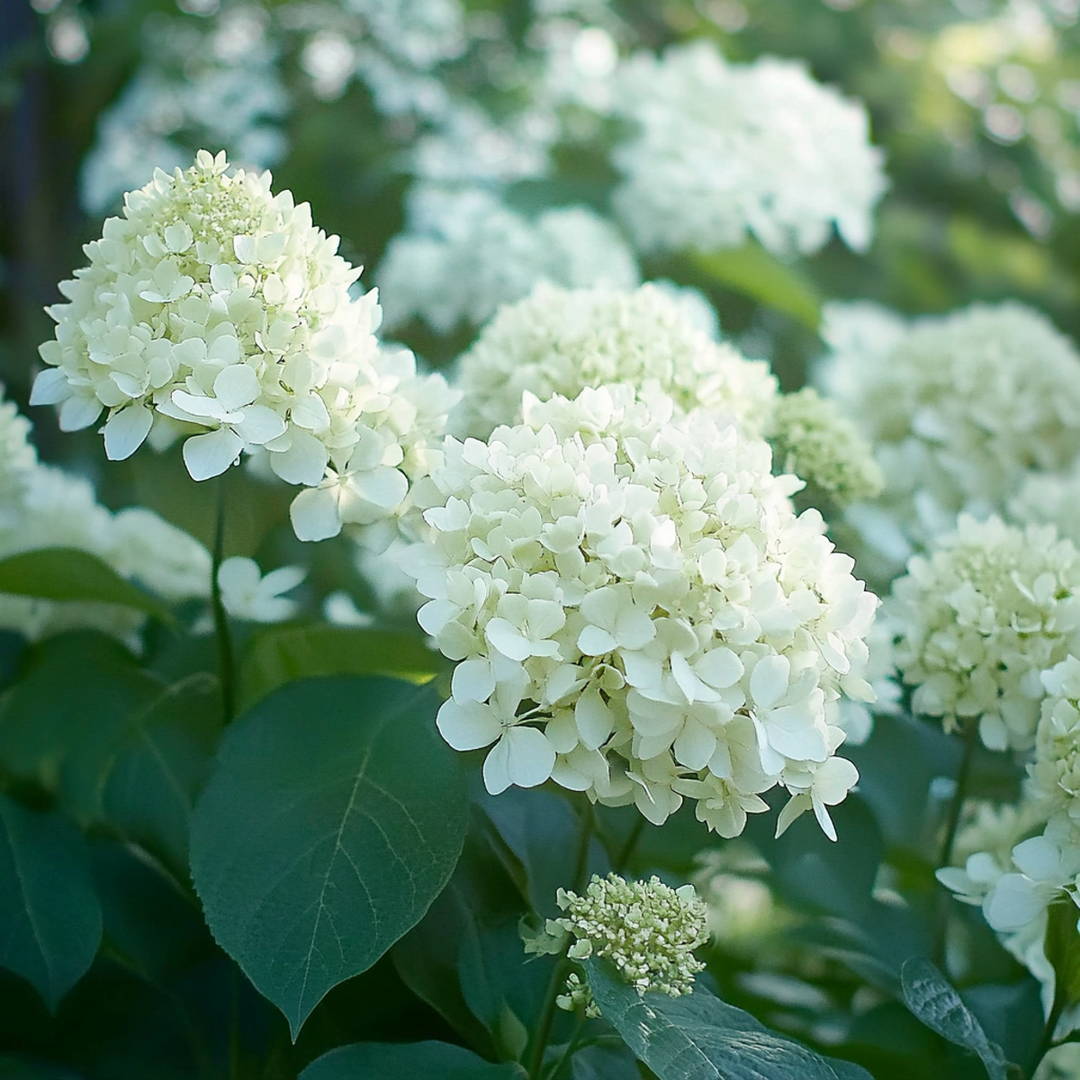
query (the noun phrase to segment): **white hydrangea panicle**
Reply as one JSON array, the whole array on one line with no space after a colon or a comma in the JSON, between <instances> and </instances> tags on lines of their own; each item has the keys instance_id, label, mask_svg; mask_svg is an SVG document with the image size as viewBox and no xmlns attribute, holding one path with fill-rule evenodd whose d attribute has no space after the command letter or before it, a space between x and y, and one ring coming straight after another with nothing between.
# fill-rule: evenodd
<instances>
[{"instance_id":1,"label":"white hydrangea panicle","mask_svg":"<svg viewBox=\"0 0 1080 1080\"><path fill-rule=\"evenodd\" d=\"M1040 313L1014 302L991 305L978 304L943 317L926 317L906 323L891 313L867 304L827 306L823 334L832 349L817 376L821 387L862 430L885 473L885 492L875 504L860 504L847 520L894 573L903 566L904 551L917 550L949 527L962 509L981 516L1004 513L1031 469L1061 471L1080 454L1080 354ZM1015 517L1020 524L1049 519L1041 513L1030 519Z\"/></svg>"},{"instance_id":2,"label":"white hydrangea panicle","mask_svg":"<svg viewBox=\"0 0 1080 1080\"><path fill-rule=\"evenodd\" d=\"M670 396L682 412L701 407L735 416L748 435L760 436L770 421L779 386L765 361L748 361L729 345L718 343L702 331L676 296L649 283L632 290L605 287L565 289L541 282L526 299L502 307L460 359L455 383L464 394L451 428L458 434L486 438L497 425L520 423L522 395L525 390L543 401L555 393L573 398L585 387L621 382L635 384L647 397L656 389Z\"/></svg>"},{"instance_id":3,"label":"white hydrangea panicle","mask_svg":"<svg viewBox=\"0 0 1080 1080\"><path fill-rule=\"evenodd\" d=\"M894 656L905 683L915 687L912 702L915 712L943 718L947 727L978 722L981 740L991 749L1027 749L1033 745L1045 689L1040 674L1080 648L1080 553L1071 541L1059 538L1053 526L1011 527L994 516L983 522L962 513L955 531L940 538L926 556L911 557L907 575L896 580L888 607L898 632Z\"/></svg>"},{"instance_id":4,"label":"white hydrangea panicle","mask_svg":"<svg viewBox=\"0 0 1080 1080\"><path fill-rule=\"evenodd\" d=\"M1040 721L1037 729L1034 760L1028 765L1029 781L1027 796L1045 811L1047 816L1062 812L1075 822L1080 838L1080 659L1071 654L1052 667L1042 672L1041 679L1046 696L1042 703Z\"/></svg>"},{"instance_id":5,"label":"white hydrangea panicle","mask_svg":"<svg viewBox=\"0 0 1080 1080\"><path fill-rule=\"evenodd\" d=\"M706 965L695 957L693 951L708 940L707 908L690 883L673 889L654 876L648 881L629 881L611 872L605 879L594 874L583 895L559 888L556 901L565 914L546 923L546 936L560 947L569 944L567 956L574 961L596 956L610 961L621 979L630 984L640 996L653 991L676 998L692 992L695 977ZM588 986L580 977L572 974L556 1003L567 1011L583 1006L587 1016L600 1016ZM532 942L528 951L551 951Z\"/></svg>"},{"instance_id":6,"label":"white hydrangea panicle","mask_svg":"<svg viewBox=\"0 0 1080 1080\"><path fill-rule=\"evenodd\" d=\"M834 401L823 398L810 386L796 392L777 397L768 433L776 457L778 469L796 474L841 507L858 500L875 498L884 487L884 474L874 458L872 449L851 420L841 415Z\"/></svg>"},{"instance_id":7,"label":"white hydrangea panicle","mask_svg":"<svg viewBox=\"0 0 1080 1080\"><path fill-rule=\"evenodd\" d=\"M428 408L428 399L446 397L444 382L431 389L418 379L409 353L381 351L374 335L381 316L374 291L352 298L350 291L360 273L336 253L337 240L313 226L308 204L295 205L289 191L272 195L270 173L229 172L225 156L200 151L190 170L156 174L147 186L126 196L123 217L107 219L102 238L84 248L91 263L60 287L69 302L48 309L57 323L55 339L40 347L47 366L34 383L33 404L60 404L60 427L69 431L94 424L104 412L104 447L110 459L128 458L153 431L186 434L182 455L191 477L199 481L221 474L246 453L268 453L271 470L288 483L331 492L305 501L292 517L302 539L320 539L340 531L342 522L373 520L394 512L408 491L404 462L413 449L409 421Z\"/></svg>"},{"instance_id":8,"label":"white hydrangea panicle","mask_svg":"<svg viewBox=\"0 0 1080 1080\"><path fill-rule=\"evenodd\" d=\"M857 777L854 767L833 758L845 735L838 725L840 697L870 699L873 691L862 676L876 600L851 574L852 560L833 551L816 510L796 516L789 497L800 481L770 473L770 448L708 412L679 415L672 399L658 391L642 401L635 387L620 383L542 402L526 394L523 424L495 429L487 441L446 439L444 465L415 491L428 528L426 539L407 554L402 564L428 599L418 619L447 658L457 661L450 698L438 713L439 731L459 751L489 747L483 774L489 792L553 781L608 806L634 803L647 819L659 825L689 797L697 802L697 816L726 837L739 834L749 813L768 809L760 794L780 784L797 800L786 818L811 807L829 836L836 837L826 808L841 800Z\"/></svg>"},{"instance_id":9,"label":"white hydrangea panicle","mask_svg":"<svg viewBox=\"0 0 1080 1080\"><path fill-rule=\"evenodd\" d=\"M622 64L616 75L615 109L633 124L634 134L614 152L614 161L625 177L614 198L615 210L643 252L738 247L750 233L772 252L809 254L824 246L835 229L849 246L864 251L873 235L872 210L887 187L880 151L870 144L868 116L863 106L814 81L801 63L767 56L745 66L726 63L713 41L702 40L668 48L661 58L641 51Z\"/></svg>"},{"instance_id":10,"label":"white hydrangea panicle","mask_svg":"<svg viewBox=\"0 0 1080 1080\"><path fill-rule=\"evenodd\" d=\"M29 438L31 427L30 421L21 415L13 402L3 400L4 388L0 383L0 528L17 519L37 465L37 457L35 449Z\"/></svg>"},{"instance_id":11,"label":"white hydrangea panicle","mask_svg":"<svg viewBox=\"0 0 1080 1080\"><path fill-rule=\"evenodd\" d=\"M396 329L416 317L444 335L462 324L482 325L502 304L521 300L542 280L570 288L604 285L628 290L640 282L640 271L629 247L610 223L585 207L573 206L544 211L532 221L507 207L491 192L479 189L454 191L424 185L412 191L408 203L408 229L391 240L377 273L388 329Z\"/></svg>"}]
</instances>

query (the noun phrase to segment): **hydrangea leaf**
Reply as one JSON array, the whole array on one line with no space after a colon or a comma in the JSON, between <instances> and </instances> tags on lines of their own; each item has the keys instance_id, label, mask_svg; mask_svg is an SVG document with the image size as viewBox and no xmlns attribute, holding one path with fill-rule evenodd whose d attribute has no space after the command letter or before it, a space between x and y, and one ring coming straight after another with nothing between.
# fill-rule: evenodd
<instances>
[{"instance_id":1,"label":"hydrangea leaf","mask_svg":"<svg viewBox=\"0 0 1080 1080\"><path fill-rule=\"evenodd\" d=\"M381 1080L416 1080L421 1077L425 1080L525 1080L527 1074L519 1064L510 1062L491 1064L463 1047L437 1041L427 1041L416 1043L358 1043L337 1048L321 1056L303 1070L299 1080L355 1080L359 1077L377 1077Z\"/></svg>"},{"instance_id":2,"label":"hydrangea leaf","mask_svg":"<svg viewBox=\"0 0 1080 1080\"><path fill-rule=\"evenodd\" d=\"M1062 1008L1067 1008L1080 1000L1080 934L1077 929L1080 913L1071 899L1049 905L1047 927L1044 945L1046 956L1054 968L1056 1004L1060 1004Z\"/></svg>"},{"instance_id":3,"label":"hydrangea leaf","mask_svg":"<svg viewBox=\"0 0 1080 1080\"><path fill-rule=\"evenodd\" d=\"M388 675L421 685L447 666L441 657L427 648L419 638L404 634L360 628L319 625L313 626L277 628L255 636L241 663L241 707L249 707L285 683L301 678L337 675Z\"/></svg>"},{"instance_id":4,"label":"hydrangea leaf","mask_svg":"<svg viewBox=\"0 0 1080 1080\"><path fill-rule=\"evenodd\" d=\"M221 724L217 680L203 673L170 686L138 667L133 657L118 643L100 634L79 632L59 636L35 647L22 680L0 701L0 761L9 772L54 794L65 811L84 825L105 823L150 849L186 878L189 823L196 795L201 787Z\"/></svg>"},{"instance_id":5,"label":"hydrangea leaf","mask_svg":"<svg viewBox=\"0 0 1080 1080\"><path fill-rule=\"evenodd\" d=\"M699 986L692 994L674 999L654 992L641 997L603 961L589 960L584 963L592 992L602 1014L618 1031L635 1055L663 1080L870 1080L869 1074L858 1065L819 1056L793 1040L770 1031L749 1014L726 1003Z\"/></svg>"},{"instance_id":6,"label":"hydrangea leaf","mask_svg":"<svg viewBox=\"0 0 1080 1080\"><path fill-rule=\"evenodd\" d=\"M37 549L16 554L0 560L0 592L56 601L93 601L120 605L147 613L166 623L174 621L168 608L152 596L118 574L104 562L88 552L74 548L57 547Z\"/></svg>"},{"instance_id":7,"label":"hydrangea leaf","mask_svg":"<svg viewBox=\"0 0 1080 1080\"><path fill-rule=\"evenodd\" d=\"M904 1000L911 1012L924 1024L952 1043L975 1052L983 1063L991 1080L1007 1080L1006 1061L1000 1047L988 1039L976 1017L964 1004L957 992L930 961L921 957L914 957L906 961L901 971Z\"/></svg>"},{"instance_id":8,"label":"hydrangea leaf","mask_svg":"<svg viewBox=\"0 0 1080 1080\"><path fill-rule=\"evenodd\" d=\"M794 270L769 253L756 241L750 240L741 247L722 250L710 253L695 252L690 256L696 267L713 279L766 305L793 317L814 331L819 327L821 302L810 284Z\"/></svg>"},{"instance_id":9,"label":"hydrangea leaf","mask_svg":"<svg viewBox=\"0 0 1080 1080\"><path fill-rule=\"evenodd\" d=\"M0 935L0 966L23 976L41 995L51 1010L55 1010L63 996L85 973L96 955L102 932L102 910L92 882L90 861L84 840L73 825L58 815L35 813L0 794Z\"/></svg>"},{"instance_id":10,"label":"hydrangea leaf","mask_svg":"<svg viewBox=\"0 0 1080 1080\"><path fill-rule=\"evenodd\" d=\"M235 721L219 747L216 768L196 808L192 833L192 874L214 937L244 970L255 986L285 1013L295 1037L312 1010L333 986L369 968L397 939L420 920L448 880L461 850L467 819L467 791L457 756L439 739L433 722L439 699L433 688L382 678L340 677L299 681L283 687Z\"/></svg>"}]
</instances>

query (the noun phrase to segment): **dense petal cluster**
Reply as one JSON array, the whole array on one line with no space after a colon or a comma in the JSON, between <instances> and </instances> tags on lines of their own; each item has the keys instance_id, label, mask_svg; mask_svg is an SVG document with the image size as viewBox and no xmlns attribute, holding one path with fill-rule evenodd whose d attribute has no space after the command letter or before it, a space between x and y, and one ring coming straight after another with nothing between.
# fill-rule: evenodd
<instances>
[{"instance_id":1,"label":"dense petal cluster","mask_svg":"<svg viewBox=\"0 0 1080 1080\"><path fill-rule=\"evenodd\" d=\"M927 556L914 556L909 562L907 575L895 581L890 606L898 634L894 658L906 684L915 686L913 708L921 714L943 717L948 727L977 717L981 738L990 749L1029 748L1033 743L1045 689L1039 674L1080 649L1080 553L1070 541L1059 538L1053 526L1010 527L994 516L983 522L961 514L955 531L940 538Z\"/></svg>"},{"instance_id":2,"label":"dense petal cluster","mask_svg":"<svg viewBox=\"0 0 1080 1080\"><path fill-rule=\"evenodd\" d=\"M95 554L125 578L134 579L169 602L209 596L211 559L206 547L147 509L131 508L114 514L97 502L92 486L85 480L54 467L39 464L27 437L31 426L9 403L0 402L0 476L13 479L0 498L0 558L46 547L72 547ZM69 629L95 628L132 642L144 616L128 608L97 602L52 601L6 594L0 596L0 626L34 640Z\"/></svg>"},{"instance_id":3,"label":"dense petal cluster","mask_svg":"<svg viewBox=\"0 0 1080 1080\"><path fill-rule=\"evenodd\" d=\"M629 882L612 872L604 879L594 874L583 896L560 888L556 899L565 916L548 921L547 930L554 935L561 931L572 939L567 956L578 961L597 955L611 961L621 978L630 984L640 994L659 992L675 998L692 992L695 975L706 967L692 952L709 938L706 928L707 909L691 884L673 890L654 876L648 881ZM567 1011L583 1004L590 1015L597 1015L588 986L575 978L557 1001Z\"/></svg>"},{"instance_id":4,"label":"dense petal cluster","mask_svg":"<svg viewBox=\"0 0 1080 1080\"><path fill-rule=\"evenodd\" d=\"M616 75L615 107L635 124L636 134L614 153L625 180L615 195L615 209L642 251L739 247L750 233L771 251L810 253L825 245L835 227L846 243L860 251L870 244L873 208L886 188L881 152L870 144L866 109L813 80L801 63L766 56L749 65L728 65L711 40L669 48L661 58L642 52L630 58Z\"/></svg>"},{"instance_id":5,"label":"dense petal cluster","mask_svg":"<svg viewBox=\"0 0 1080 1080\"><path fill-rule=\"evenodd\" d=\"M345 522L367 523L392 513L405 499L418 414L444 417L450 401L440 376L417 380L411 354L381 351L374 335L380 316L374 292L352 299L349 290L360 274L336 253L337 241L312 225L308 204L294 205L290 192L271 195L269 174L230 173L224 156L200 151L192 168L170 175L159 171L147 186L126 196L123 217L107 219L101 239L85 246L90 263L60 288L70 302L50 307L57 336L40 348L47 366L35 383L32 402L60 404L60 426L68 431L90 426L105 412L104 437L107 456L121 460L134 452L154 429L162 439L187 431L183 454L190 476L201 481L225 471L243 453L268 453L270 468L283 480L320 491L304 493L293 511L294 526L303 540L334 535Z\"/></svg>"},{"instance_id":6,"label":"dense petal cluster","mask_svg":"<svg viewBox=\"0 0 1080 1080\"><path fill-rule=\"evenodd\" d=\"M741 833L748 813L767 809L759 794L780 784L793 794L780 825L812 807L826 833L836 836L826 807L841 801L858 777L854 765L833 756L844 735L836 723L838 698L873 696L862 674L876 601L851 574L852 560L833 551L816 510L796 517L788 495L799 486L795 477L771 475L769 445L702 411L678 418L672 400L658 393L643 403L632 386L620 384L542 403L526 397L524 424L496 429L487 442L446 440L445 463L416 494L430 532L404 565L428 600L418 619L457 667L437 724L446 741L460 751L491 746L483 770L489 792L554 781L609 806L635 803L645 817L659 825L688 797L697 801L697 816L726 837Z\"/></svg>"},{"instance_id":7,"label":"dense petal cluster","mask_svg":"<svg viewBox=\"0 0 1080 1080\"><path fill-rule=\"evenodd\" d=\"M820 384L870 440L887 482L880 506L901 541L917 547L949 527L958 511L1001 514L1031 469L1058 470L1068 466L1080 452L1080 354L1042 315L1017 302L994 305L976 305L943 317L928 317L908 322L870 305L832 305L826 309L824 335L833 350L820 373ZM868 533L883 523L866 522Z\"/></svg>"},{"instance_id":8,"label":"dense petal cluster","mask_svg":"<svg viewBox=\"0 0 1080 1080\"><path fill-rule=\"evenodd\" d=\"M464 324L482 325L502 304L521 300L542 280L571 288L607 285L617 288L634 288L641 278L633 253L611 224L585 207L574 206L545 211L532 221L507 207L492 193L477 189L456 192L424 187L414 192L409 205L410 228L392 240L376 275L383 297L387 327L394 329L417 317L442 334Z\"/></svg>"},{"instance_id":9,"label":"dense petal cluster","mask_svg":"<svg viewBox=\"0 0 1080 1080\"><path fill-rule=\"evenodd\" d=\"M608 288L564 289L541 283L524 301L502 307L460 360L456 384L464 393L455 427L458 433L485 439L497 425L520 423L522 394L527 391L543 401L555 393L573 398L585 387L621 382L637 385L646 396L657 389L671 397L682 412L699 406L735 416L748 435L759 436L769 421L779 385L764 361L748 361L730 346L717 343L695 325L684 305L672 294L648 283L632 291Z\"/></svg>"},{"instance_id":10,"label":"dense petal cluster","mask_svg":"<svg viewBox=\"0 0 1080 1080\"><path fill-rule=\"evenodd\" d=\"M1061 811L1075 821L1080 836L1080 658L1071 655L1042 673L1041 678L1046 694L1037 731L1034 761L1028 766L1029 780L1028 798L1044 809L1047 816Z\"/></svg>"},{"instance_id":11,"label":"dense petal cluster","mask_svg":"<svg viewBox=\"0 0 1080 1080\"><path fill-rule=\"evenodd\" d=\"M885 481L882 470L874 459L872 448L859 432L853 422L840 414L835 403L819 396L813 388L808 387L794 393L781 396L775 402L769 432L778 468L795 474L842 506L859 499L873 498L881 492Z\"/></svg>"},{"instance_id":12,"label":"dense petal cluster","mask_svg":"<svg viewBox=\"0 0 1080 1080\"><path fill-rule=\"evenodd\" d=\"M1059 472L1032 472L1026 475L1007 505L1007 518L1018 524L1037 523L1054 525L1060 534L1080 546L1080 461L1076 461L1069 469Z\"/></svg>"}]
</instances>

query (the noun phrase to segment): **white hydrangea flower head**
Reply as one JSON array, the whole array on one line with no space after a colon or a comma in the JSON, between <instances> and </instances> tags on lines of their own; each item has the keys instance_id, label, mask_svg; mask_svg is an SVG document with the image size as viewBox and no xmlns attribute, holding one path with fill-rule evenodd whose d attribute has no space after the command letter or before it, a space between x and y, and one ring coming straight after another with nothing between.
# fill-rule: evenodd
<instances>
[{"instance_id":1,"label":"white hydrangea flower head","mask_svg":"<svg viewBox=\"0 0 1080 1080\"><path fill-rule=\"evenodd\" d=\"M1039 674L1080 649L1080 553L1069 540L1060 539L1052 526L1011 527L994 516L983 522L962 513L955 531L940 538L926 556L912 556L907 575L895 580L889 606L898 634L894 656L905 683L915 686L912 702L915 712L943 718L948 728L977 719L982 740L990 749L1027 749L1033 745L1042 701L1046 693Z\"/></svg>"},{"instance_id":2,"label":"white hydrangea flower head","mask_svg":"<svg viewBox=\"0 0 1080 1080\"><path fill-rule=\"evenodd\" d=\"M801 63L766 56L749 65L728 64L712 41L703 40L668 48L661 58L641 51L623 63L616 75L615 108L635 126L635 134L615 151L614 160L626 179L614 196L615 208L641 250L652 252L692 248L707 250L740 246L751 233L768 249L781 254L814 252L826 244L834 227L848 246L864 251L873 232L872 212L886 187L881 152L870 144L868 116L863 106L814 81Z\"/></svg>"},{"instance_id":3,"label":"white hydrangea flower head","mask_svg":"<svg viewBox=\"0 0 1080 1080\"><path fill-rule=\"evenodd\" d=\"M134 507L122 510L113 515L109 530L110 542L102 557L122 576L139 580L150 591L168 601L180 601L192 598L204 598L209 594L212 569L212 559L206 547L184 531L172 525L148 509Z\"/></svg>"},{"instance_id":4,"label":"white hydrangea flower head","mask_svg":"<svg viewBox=\"0 0 1080 1080\"><path fill-rule=\"evenodd\" d=\"M640 273L630 249L610 223L583 206L547 210L532 221L505 206L495 194L479 189L453 191L422 185L411 193L408 204L409 229L392 239L376 275L384 301L386 327L395 329L418 317L439 333L449 333L461 324L481 325L503 304L521 300L542 280L571 288L607 285L616 288L633 288L640 280Z\"/></svg>"},{"instance_id":5,"label":"white hydrangea flower head","mask_svg":"<svg viewBox=\"0 0 1080 1080\"><path fill-rule=\"evenodd\" d=\"M872 449L851 420L841 415L834 401L823 398L810 386L793 393L780 396L775 403L769 433L779 470L795 474L826 494L841 507L855 500L876 498L884 486L884 474L874 458Z\"/></svg>"},{"instance_id":6,"label":"white hydrangea flower head","mask_svg":"<svg viewBox=\"0 0 1080 1080\"><path fill-rule=\"evenodd\" d=\"M1080 356L1071 342L1057 331L1043 315L1016 302L993 305L978 304L946 316L921 318L907 323L871 305L828 305L822 334L833 349L818 377L823 389L863 431L885 473L885 491L877 506L888 521L863 520L859 529L882 554L901 551L905 542L915 550L949 527L958 511L1001 514L1031 469L1060 470L1080 454Z\"/></svg>"},{"instance_id":7,"label":"white hydrangea flower head","mask_svg":"<svg viewBox=\"0 0 1080 1080\"><path fill-rule=\"evenodd\" d=\"M1053 524L1061 535L1080 545L1080 460L1062 472L1033 472L1026 473L1015 494L1007 503L1008 518L1016 524Z\"/></svg>"},{"instance_id":8,"label":"white hydrangea flower head","mask_svg":"<svg viewBox=\"0 0 1080 1080\"><path fill-rule=\"evenodd\" d=\"M872 690L862 676L876 600L851 574L852 560L833 551L816 510L796 516L788 496L800 484L794 476L772 476L769 446L704 411L678 417L673 400L658 392L645 401L626 383L541 402L527 396L522 425L497 428L487 441L446 439L444 463L416 493L429 533L402 562L428 600L418 618L445 656L459 662L437 723L444 738L459 751L489 747L483 774L490 793L553 781L608 806L635 803L645 818L659 825L690 796L701 820L726 837L741 833L748 813L766 810L761 793L780 784L794 796L783 824L810 807L827 833L836 838L827 807L841 801L858 777L853 765L833 756L845 735L836 722L840 696L870 699Z\"/></svg>"},{"instance_id":9,"label":"white hydrangea flower head","mask_svg":"<svg viewBox=\"0 0 1080 1080\"><path fill-rule=\"evenodd\" d=\"M31 427L30 421L21 415L13 402L3 400L4 388L0 383L0 528L15 516L24 498L37 465L36 451L29 439Z\"/></svg>"},{"instance_id":10,"label":"white hydrangea flower head","mask_svg":"<svg viewBox=\"0 0 1080 1080\"><path fill-rule=\"evenodd\" d=\"M613 872L604 879L594 874L583 896L560 888L556 899L565 916L547 921L547 933L572 938L567 956L578 961L597 955L611 961L620 977L642 996L648 992L659 992L675 998L692 992L695 977L706 966L693 955L694 950L708 940L706 906L690 883L674 890L654 876L648 881L629 882ZM568 980L565 992L558 999L559 1006L567 1011L583 1005L588 1016L599 1016L588 986L579 979Z\"/></svg>"},{"instance_id":11,"label":"white hydrangea flower head","mask_svg":"<svg viewBox=\"0 0 1080 1080\"><path fill-rule=\"evenodd\" d=\"M673 295L648 283L632 291L609 288L565 289L541 282L526 299L502 307L460 359L455 384L464 394L452 427L458 433L485 439L497 425L520 423L522 395L525 390L543 401L555 394L573 398L585 387L624 382L638 386L646 397L658 390L670 396L682 412L701 407L733 415L749 436L760 436L770 421L779 386L765 361L748 361L729 345L717 343L695 325L685 309Z\"/></svg>"},{"instance_id":12,"label":"white hydrangea flower head","mask_svg":"<svg viewBox=\"0 0 1080 1080\"><path fill-rule=\"evenodd\" d=\"M120 460L132 455L155 427L190 432L182 451L190 476L198 481L223 473L243 453L268 452L272 471L287 482L313 488L293 511L294 526L303 540L335 535L346 522L366 523L392 513L406 497L411 420L439 397L447 408L445 382L438 376L418 381L410 353L381 351L373 334L381 318L374 291L352 300L349 290L361 273L336 254L337 241L312 225L308 204L295 205L289 191L272 196L270 174L229 173L225 156L200 151L190 170L156 174L150 184L126 197L123 217L107 219L102 239L85 246L91 264L60 286L70 302L48 309L57 323L56 338L40 347L47 366L36 381L31 402L60 404L60 426L67 431L89 426L107 411L103 432L107 457Z\"/></svg>"},{"instance_id":13,"label":"white hydrangea flower head","mask_svg":"<svg viewBox=\"0 0 1080 1080\"><path fill-rule=\"evenodd\" d=\"M1076 822L1080 834L1080 660L1072 654L1042 673L1041 677L1046 696L1042 703L1041 715L1036 735L1035 757L1028 767L1029 779L1028 796L1044 808L1047 816L1059 812L1065 813Z\"/></svg>"}]
</instances>

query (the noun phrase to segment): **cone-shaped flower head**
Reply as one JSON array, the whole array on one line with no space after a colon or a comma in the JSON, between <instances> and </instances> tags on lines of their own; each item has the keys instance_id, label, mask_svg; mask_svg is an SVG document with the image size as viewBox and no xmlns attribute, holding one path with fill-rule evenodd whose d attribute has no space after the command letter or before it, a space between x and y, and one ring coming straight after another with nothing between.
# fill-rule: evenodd
<instances>
[{"instance_id":1,"label":"cone-shaped flower head","mask_svg":"<svg viewBox=\"0 0 1080 1080\"><path fill-rule=\"evenodd\" d=\"M290 192L270 193L271 174L230 173L224 156L200 151L190 170L156 174L147 186L126 196L123 216L106 220L102 238L84 249L91 263L60 287L69 302L48 309L57 323L56 338L40 347L47 366L35 382L32 403L59 403L61 428L73 430L93 425L104 412L105 451L112 460L129 457L152 432L163 442L179 432L189 433L182 450L189 473L196 481L219 475L245 453L268 452L272 470L286 482L329 489L293 514L299 536L308 540L334 534L345 520L365 523L393 512L408 492L405 462L414 454L414 420L440 395L443 413L450 403L441 380L434 396L417 380L410 354L382 354L374 335L380 315L374 292L352 299L349 291L361 272L336 254L337 240L313 226L307 204L295 205Z\"/></svg>"},{"instance_id":2,"label":"cone-shaped flower head","mask_svg":"<svg viewBox=\"0 0 1080 1080\"><path fill-rule=\"evenodd\" d=\"M485 439L497 425L520 423L522 395L525 390L544 401L556 393L572 399L584 388L620 382L635 384L645 397L655 390L668 394L683 413L699 406L732 415L749 435L760 436L767 425L779 387L766 362L745 360L732 346L717 343L695 325L687 309L676 297L649 283L634 290L608 288L564 289L541 283L526 300L501 308L460 361L456 385L464 392L455 426L458 432Z\"/></svg>"},{"instance_id":3,"label":"cone-shaped flower head","mask_svg":"<svg viewBox=\"0 0 1080 1080\"><path fill-rule=\"evenodd\" d=\"M604 878L594 875L583 896L560 888L556 902L565 914L547 923L547 932L553 935L569 935L572 940L568 954L571 959L582 960L595 955L611 961L619 975L641 995L651 991L678 997L692 992L695 975L706 967L692 953L708 939L706 906L689 884L674 890L654 876L648 881L629 882L613 873ZM598 1015L588 986L578 979L571 979L557 1002L566 1010L584 1004L588 1015Z\"/></svg>"},{"instance_id":4,"label":"cone-shaped flower head","mask_svg":"<svg viewBox=\"0 0 1080 1080\"><path fill-rule=\"evenodd\" d=\"M840 694L869 699L872 691L861 675L876 601L851 574L852 560L833 551L816 510L796 517L789 498L799 481L771 475L769 446L705 411L676 416L673 400L660 393L643 402L632 385L619 384L543 403L526 396L524 424L496 429L487 442L446 440L445 462L416 493L429 533L402 561L428 601L418 618L446 656L459 662L437 723L445 739L459 751L491 746L483 770L488 791L535 786L549 779L607 805L635 804L650 821L660 824L689 796L697 801L697 816L727 837L741 833L748 813L767 809L759 794L779 784L795 795L791 813L812 807L826 832L835 837L826 807L842 800L858 776L852 764L832 756L844 736L837 723Z\"/></svg>"},{"instance_id":5,"label":"cone-shaped flower head","mask_svg":"<svg viewBox=\"0 0 1080 1080\"><path fill-rule=\"evenodd\" d=\"M908 563L908 574L895 582L889 608L899 636L895 648L895 661L906 683L914 686L913 707L923 714L943 717L949 726L963 720L978 721L981 738L992 749L1032 747L1046 689L1039 674L1080 649L1080 553L1070 541L1059 539L1053 526L1010 527L994 516L984 522L961 514L956 531L941 538L927 556L914 556Z\"/></svg>"}]
</instances>

